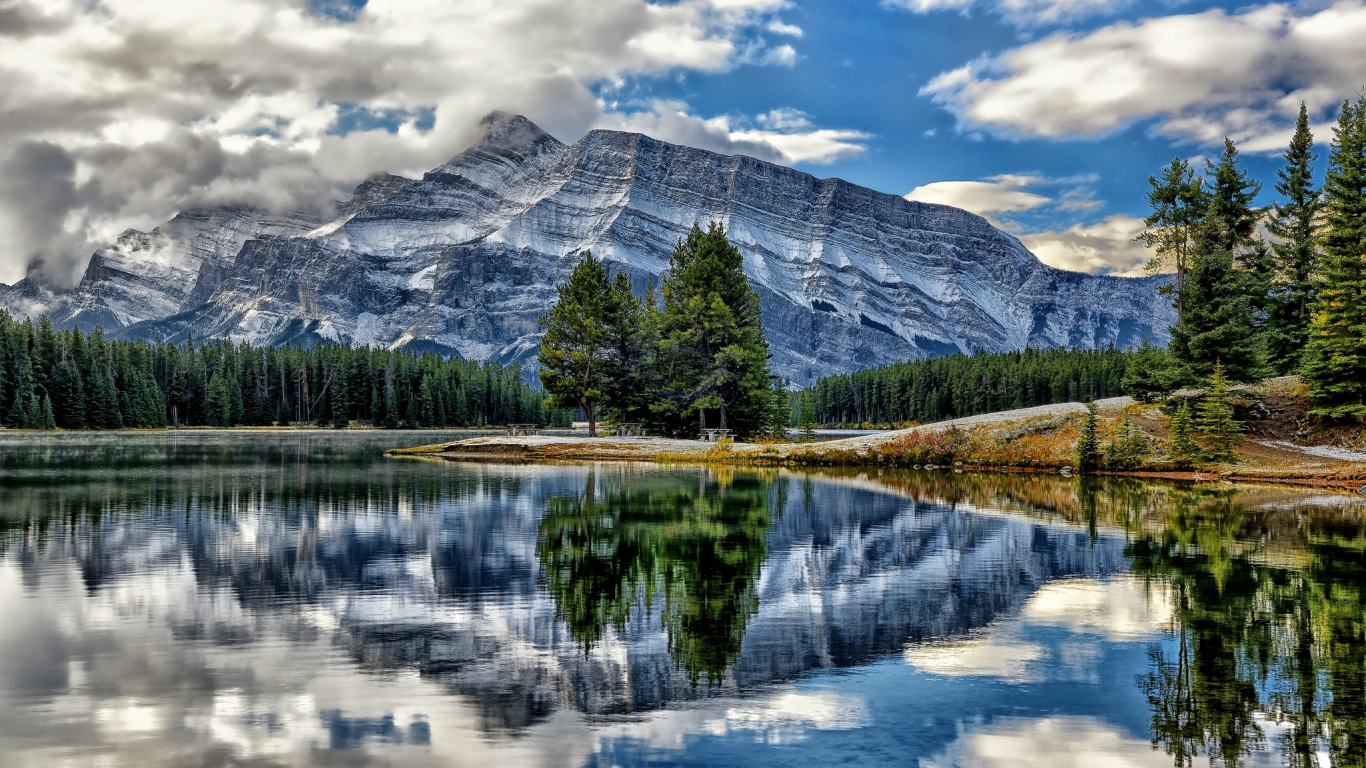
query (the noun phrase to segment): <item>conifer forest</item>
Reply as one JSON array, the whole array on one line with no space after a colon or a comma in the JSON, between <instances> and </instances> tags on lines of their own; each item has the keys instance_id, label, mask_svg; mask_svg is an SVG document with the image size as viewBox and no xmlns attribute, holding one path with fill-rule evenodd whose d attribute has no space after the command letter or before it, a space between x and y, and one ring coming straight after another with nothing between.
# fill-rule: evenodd
<instances>
[{"instance_id":1,"label":"conifer forest","mask_svg":"<svg viewBox=\"0 0 1366 768\"><path fill-rule=\"evenodd\" d=\"M465 427L522 422L568 424L573 414L547 411L542 396L526 384L520 367L443 358L433 353L398 352L338 345L264 348L218 340L183 344L108 340L101 331L55 330L47 320L18 322L0 311L0 423L11 428L48 429L161 428L171 426L347 426L353 422L385 428Z\"/></svg>"}]
</instances>

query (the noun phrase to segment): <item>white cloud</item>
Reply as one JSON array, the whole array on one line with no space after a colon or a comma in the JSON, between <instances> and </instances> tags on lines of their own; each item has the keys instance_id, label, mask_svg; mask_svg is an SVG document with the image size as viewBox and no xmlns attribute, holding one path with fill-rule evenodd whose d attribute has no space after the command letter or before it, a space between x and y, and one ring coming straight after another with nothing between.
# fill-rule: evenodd
<instances>
[{"instance_id":1,"label":"white cloud","mask_svg":"<svg viewBox=\"0 0 1366 768\"><path fill-rule=\"evenodd\" d=\"M0 35L0 164L5 170L0 200L0 281L13 282L32 258L42 258L57 282L74 279L91 251L127 227L150 228L186 206L232 202L281 207L325 205L374 170L418 174L466 147L479 118L495 109L523 113L557 136L572 140L590 127L621 124L624 116L605 113L592 87L684 69L716 73L746 63L792 65L798 54L790 45L768 46L759 33L795 35L800 31L777 20L788 0L681 0L671 3L624 0L371 0L349 22L313 13L307 0L103 0L94 10L86 0L8 0ZM787 162L849 156L861 134L812 128L797 132L782 130L721 131ZM369 129L344 129L357 115ZM684 136L659 132L660 139L679 140Z\"/></svg>"},{"instance_id":2,"label":"white cloud","mask_svg":"<svg viewBox=\"0 0 1366 768\"><path fill-rule=\"evenodd\" d=\"M1173 615L1172 597L1169 590L1157 583L1149 584L1134 578L1119 578L1102 581L1091 579L1071 579L1052 582L1044 586L1029 599L1021 613L1025 621L1032 624L1064 627L1076 634L1100 635L1113 642L1146 640L1158 635L1171 624Z\"/></svg>"},{"instance_id":3,"label":"white cloud","mask_svg":"<svg viewBox=\"0 0 1366 768\"><path fill-rule=\"evenodd\" d=\"M995 634L963 640L938 643L921 643L907 648L904 655L906 663L921 671L947 677L990 677L1018 682L1026 682L1033 679L1029 673L1031 665L1046 658L1046 651L1042 646L1021 641L1017 636L1003 637Z\"/></svg>"},{"instance_id":4,"label":"white cloud","mask_svg":"<svg viewBox=\"0 0 1366 768\"><path fill-rule=\"evenodd\" d=\"M987 724L970 727L941 753L921 761L921 768L1084 768L1169 768L1172 758L1154 749L1146 738L1137 738L1118 727L1092 717L1054 715L1040 718L1002 718ZM1209 765L1208 759L1202 758L1196 761L1196 765Z\"/></svg>"},{"instance_id":5,"label":"white cloud","mask_svg":"<svg viewBox=\"0 0 1366 768\"><path fill-rule=\"evenodd\" d=\"M667 100L656 100L643 110L631 113L607 113L603 119L606 126L671 139L687 145L730 154L743 154L775 162L799 162L826 163L859 155L866 149L861 142L871 137L860 131L815 128L806 114L793 109L776 109L754 119L756 126L742 126L728 116L706 119L690 114L685 103Z\"/></svg>"},{"instance_id":6,"label":"white cloud","mask_svg":"<svg viewBox=\"0 0 1366 768\"><path fill-rule=\"evenodd\" d=\"M1051 198L1022 190L1024 187L1036 185L1045 180L1041 177L1029 175L1007 174L993 177L986 181L944 181L918 186L905 196L908 200L954 206L985 217L999 225L1003 222L996 218L996 214L1022 212L1042 207L1052 202Z\"/></svg>"},{"instance_id":7,"label":"white cloud","mask_svg":"<svg viewBox=\"0 0 1366 768\"><path fill-rule=\"evenodd\" d=\"M937 75L920 91L955 112L964 128L990 130L1002 135L1064 138L1097 136L1146 118L1158 117L1157 132L1213 145L1228 135L1253 152L1280 149L1302 101L1322 116L1362 87L1361 62L1366 59L1366 1L1344 0L1314 11L1300 12L1301 6L1269 4L1232 14L1216 9L1197 14L1153 18L1136 23L1118 23L1084 34L1059 34Z\"/></svg>"},{"instance_id":8,"label":"white cloud","mask_svg":"<svg viewBox=\"0 0 1366 768\"><path fill-rule=\"evenodd\" d=\"M1027 231L1022 223L1012 218L1012 214L1049 211L1070 213L1092 211L1104 204L1092 198L1093 192L1089 186L1097 177L1051 178L1027 174L1003 174L981 181L953 181L935 182L917 187L905 196L909 200L954 206L981 215L997 227L1013 233L1045 264L1066 270L1140 277L1151 255L1135 238L1145 228L1142 219L1124 215L1113 215L1093 224L1076 223L1062 230ZM1066 187L1056 198L1025 190L1032 187Z\"/></svg>"},{"instance_id":9,"label":"white cloud","mask_svg":"<svg viewBox=\"0 0 1366 768\"><path fill-rule=\"evenodd\" d=\"M1075 224L1062 231L1045 231L1019 235L1019 240L1044 263L1061 269L1094 273L1100 272L1123 276L1140 276L1146 274L1143 267L1153 254L1134 238L1144 229L1143 219L1124 215L1112 215L1095 224Z\"/></svg>"},{"instance_id":10,"label":"white cloud","mask_svg":"<svg viewBox=\"0 0 1366 768\"><path fill-rule=\"evenodd\" d=\"M1158 636L1171 624L1173 607L1169 590L1132 578L1121 577L1108 579L1067 579L1046 584L1030 597L1020 613L964 638L908 644L903 654L907 664L921 671L948 677L988 677L1015 682L1027 682L1048 679L1093 679L1100 657L1097 638L1113 642L1142 642ZM1030 632L1037 627L1062 628L1069 636L1046 643Z\"/></svg>"},{"instance_id":11,"label":"white cloud","mask_svg":"<svg viewBox=\"0 0 1366 768\"><path fill-rule=\"evenodd\" d=\"M765 29L775 34L785 35L799 38L803 37L804 33L802 29L795 25L788 24L779 19L775 18L769 22Z\"/></svg>"},{"instance_id":12,"label":"white cloud","mask_svg":"<svg viewBox=\"0 0 1366 768\"><path fill-rule=\"evenodd\" d=\"M768 48L755 61L760 64L791 67L795 65L797 58L796 50L790 45L784 44L779 46Z\"/></svg>"},{"instance_id":13,"label":"white cloud","mask_svg":"<svg viewBox=\"0 0 1366 768\"><path fill-rule=\"evenodd\" d=\"M1130 0L900 0L886 0L887 5L903 7L918 13L949 10L957 10L965 13L977 6L985 6L1015 25L1030 26L1070 22L1088 16L1116 13L1131 4Z\"/></svg>"}]
</instances>

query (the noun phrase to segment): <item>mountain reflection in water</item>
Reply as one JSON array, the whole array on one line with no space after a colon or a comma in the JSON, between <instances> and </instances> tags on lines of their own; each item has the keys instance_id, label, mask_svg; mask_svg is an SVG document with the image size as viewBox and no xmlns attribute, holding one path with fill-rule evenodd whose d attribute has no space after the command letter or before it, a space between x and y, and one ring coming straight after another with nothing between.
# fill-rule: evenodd
<instances>
[{"instance_id":1,"label":"mountain reflection in water","mask_svg":"<svg viewBox=\"0 0 1366 768\"><path fill-rule=\"evenodd\" d=\"M382 446L431 441L432 435L171 434L164 436L0 437L0 644L0 763L7 765L283 765L314 764L474 765L789 764L794 761L947 765L1366 765L1366 652L1361 504L1346 496L1279 489L1008 475L750 472L627 465L492 465L380 459Z\"/></svg>"}]
</instances>

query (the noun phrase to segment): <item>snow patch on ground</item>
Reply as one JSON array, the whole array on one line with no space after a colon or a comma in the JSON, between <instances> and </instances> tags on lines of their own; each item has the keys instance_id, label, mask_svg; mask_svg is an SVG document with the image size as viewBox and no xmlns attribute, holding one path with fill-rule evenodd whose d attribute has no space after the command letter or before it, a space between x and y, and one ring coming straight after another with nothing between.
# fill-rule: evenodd
<instances>
[{"instance_id":1,"label":"snow patch on ground","mask_svg":"<svg viewBox=\"0 0 1366 768\"><path fill-rule=\"evenodd\" d=\"M1332 446L1302 446L1286 441L1263 441L1262 444L1281 448L1313 456L1352 462L1366 462L1366 453L1358 452Z\"/></svg>"}]
</instances>

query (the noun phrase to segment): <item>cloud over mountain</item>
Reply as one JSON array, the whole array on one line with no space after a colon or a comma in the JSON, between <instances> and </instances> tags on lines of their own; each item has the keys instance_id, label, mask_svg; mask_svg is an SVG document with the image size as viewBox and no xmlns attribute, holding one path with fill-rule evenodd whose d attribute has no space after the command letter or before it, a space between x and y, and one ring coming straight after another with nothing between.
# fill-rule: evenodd
<instances>
[{"instance_id":1,"label":"cloud over mountain","mask_svg":"<svg viewBox=\"0 0 1366 768\"><path fill-rule=\"evenodd\" d=\"M6 0L0 8L0 163L0 282L13 282L35 258L45 264L41 276L59 284L73 281L93 249L129 227L148 229L186 206L233 203L272 208L322 207L374 171L414 172L432 167L470 144L478 117L498 108L526 112L562 136L656 117L662 138L753 147L768 159L817 161L860 151L859 134L815 128L768 128L693 117L685 105L607 104L597 89L635 77L683 71L720 72L743 64L786 66L798 56L792 46L769 44L764 34L795 40L801 30L778 17L787 0L683 0L670 4L631 0L372 0L359 8L300 0L104 0L94 7L84 0Z\"/></svg>"}]
</instances>

